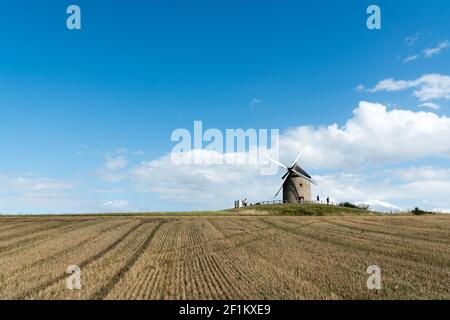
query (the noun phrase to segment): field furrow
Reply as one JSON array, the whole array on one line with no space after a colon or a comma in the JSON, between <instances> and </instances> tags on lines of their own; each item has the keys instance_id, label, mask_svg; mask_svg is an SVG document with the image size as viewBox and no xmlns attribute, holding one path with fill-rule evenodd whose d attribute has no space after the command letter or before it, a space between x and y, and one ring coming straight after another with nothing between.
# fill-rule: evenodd
<instances>
[{"instance_id":1,"label":"field furrow","mask_svg":"<svg viewBox=\"0 0 450 320\"><path fill-rule=\"evenodd\" d=\"M7 299L251 299L450 299L450 216L419 217L397 216L334 216L312 217L259 215L255 216L176 217L162 216L56 217L0 218L0 298ZM81 270L81 290L69 290L66 285L67 277L66 270L69 265L78 265ZM374 291L367 288L367 268L372 265L379 266L382 278L382 290Z\"/></svg>"},{"instance_id":2,"label":"field furrow","mask_svg":"<svg viewBox=\"0 0 450 320\"><path fill-rule=\"evenodd\" d=\"M50 287L59 282L64 282L67 275L65 273L68 266L73 265L77 265L81 268L99 259L120 244L122 240L142 225L142 222L138 220L131 220L123 225L119 230L113 230L112 232L106 233L94 241L86 248L81 248L81 250L74 250L71 255L66 256L48 265L36 265L36 272L32 272L26 273L25 281L17 282L12 282L13 286L10 288L7 286L3 292L8 293L16 293L12 296L17 299L26 299L35 298L42 291ZM23 273L21 278L24 278Z\"/></svg>"}]
</instances>

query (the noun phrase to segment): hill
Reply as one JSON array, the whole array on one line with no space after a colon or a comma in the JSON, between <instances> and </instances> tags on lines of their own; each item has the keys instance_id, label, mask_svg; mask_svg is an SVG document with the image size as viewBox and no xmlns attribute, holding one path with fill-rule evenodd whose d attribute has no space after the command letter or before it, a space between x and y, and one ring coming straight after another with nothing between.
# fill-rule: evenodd
<instances>
[{"instance_id":1,"label":"hill","mask_svg":"<svg viewBox=\"0 0 450 320\"><path fill-rule=\"evenodd\" d=\"M274 204L270 205L256 205L254 206L236 209L232 209L231 211L241 215L252 214L261 214L287 216L332 216L355 215L365 215L384 214L380 212L370 211L355 208L351 208L340 206L321 204Z\"/></svg>"},{"instance_id":2,"label":"hill","mask_svg":"<svg viewBox=\"0 0 450 320\"><path fill-rule=\"evenodd\" d=\"M269 205L255 205L243 208L211 211L157 212L128 212L106 213L89 213L67 214L43 214L35 215L31 214L9 215L4 215L0 214L0 217L7 218L22 217L20 218L33 217L50 217L54 218L75 216L80 217L95 217L99 216L106 217L110 216L115 217L123 216L144 217L154 216L157 217L206 216L228 216L232 215L245 216L265 215L280 216L334 216L357 215L378 215L386 213L334 205L318 204L271 204Z\"/></svg>"}]
</instances>

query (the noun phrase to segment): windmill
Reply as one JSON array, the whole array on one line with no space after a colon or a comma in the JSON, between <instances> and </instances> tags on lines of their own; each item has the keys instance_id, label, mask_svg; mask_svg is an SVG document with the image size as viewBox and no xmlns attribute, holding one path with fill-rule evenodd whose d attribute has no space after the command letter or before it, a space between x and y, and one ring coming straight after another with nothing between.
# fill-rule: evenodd
<instances>
[{"instance_id":1,"label":"windmill","mask_svg":"<svg viewBox=\"0 0 450 320\"><path fill-rule=\"evenodd\" d=\"M312 180L312 177L297 164L300 157L302 151L300 151L295 160L290 167L288 167L278 161L266 156L269 160L281 167L285 169L286 171L282 178L282 183L280 187L274 197L275 199L283 188L283 202L288 203L296 203L300 202L311 201L311 183L316 185L316 182Z\"/></svg>"}]
</instances>

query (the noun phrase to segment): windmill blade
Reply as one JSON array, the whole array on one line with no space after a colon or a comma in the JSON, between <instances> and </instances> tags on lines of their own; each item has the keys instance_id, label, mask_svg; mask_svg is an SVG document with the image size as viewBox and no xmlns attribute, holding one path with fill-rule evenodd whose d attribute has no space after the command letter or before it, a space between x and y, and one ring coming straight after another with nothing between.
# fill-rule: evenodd
<instances>
[{"instance_id":1,"label":"windmill blade","mask_svg":"<svg viewBox=\"0 0 450 320\"><path fill-rule=\"evenodd\" d=\"M317 183L313 180L310 178L309 178L303 174L294 169L291 169L292 171L293 172L307 180L315 185L317 185Z\"/></svg>"},{"instance_id":2,"label":"windmill blade","mask_svg":"<svg viewBox=\"0 0 450 320\"><path fill-rule=\"evenodd\" d=\"M304 145L303 145L301 149L300 150L300 151L297 156L290 168L294 168L294 167L297 163L301 155L301 152L302 154L304 147L305 149L306 144Z\"/></svg>"},{"instance_id":3,"label":"windmill blade","mask_svg":"<svg viewBox=\"0 0 450 320\"><path fill-rule=\"evenodd\" d=\"M283 179L283 181L280 187L274 197L275 198L277 197L283 187L285 182L286 182L287 179L290 174L290 172L288 172Z\"/></svg>"},{"instance_id":4,"label":"windmill blade","mask_svg":"<svg viewBox=\"0 0 450 320\"><path fill-rule=\"evenodd\" d=\"M272 159L266 155L265 157L269 160L285 169L288 170L288 168L286 166L279 162L273 159Z\"/></svg>"}]
</instances>

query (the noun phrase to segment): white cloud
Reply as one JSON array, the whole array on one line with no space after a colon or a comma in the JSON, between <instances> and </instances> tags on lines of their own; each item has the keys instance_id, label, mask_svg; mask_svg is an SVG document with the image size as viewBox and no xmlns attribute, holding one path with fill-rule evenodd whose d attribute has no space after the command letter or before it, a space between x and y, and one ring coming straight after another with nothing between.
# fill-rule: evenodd
<instances>
[{"instance_id":1,"label":"white cloud","mask_svg":"<svg viewBox=\"0 0 450 320\"><path fill-rule=\"evenodd\" d=\"M360 84L354 89L358 92L362 92L365 91L365 86L361 84Z\"/></svg>"},{"instance_id":2,"label":"white cloud","mask_svg":"<svg viewBox=\"0 0 450 320\"><path fill-rule=\"evenodd\" d=\"M446 41L439 42L437 46L438 47L424 49L423 52L424 56L428 58L440 53L443 49L450 47L450 43L448 40L444 40Z\"/></svg>"},{"instance_id":3,"label":"white cloud","mask_svg":"<svg viewBox=\"0 0 450 320\"><path fill-rule=\"evenodd\" d=\"M102 206L107 208L115 210L122 209L129 207L129 201L125 200L109 200L111 201L106 201Z\"/></svg>"},{"instance_id":4,"label":"white cloud","mask_svg":"<svg viewBox=\"0 0 450 320\"><path fill-rule=\"evenodd\" d=\"M263 99L257 98L253 98L250 102L250 107L253 108L257 106L255 105L261 104L263 101Z\"/></svg>"},{"instance_id":5,"label":"white cloud","mask_svg":"<svg viewBox=\"0 0 450 320\"><path fill-rule=\"evenodd\" d=\"M124 168L128 165L128 161L126 157L124 156L113 157L107 156L105 166L107 170L114 171L119 170Z\"/></svg>"},{"instance_id":6,"label":"white cloud","mask_svg":"<svg viewBox=\"0 0 450 320\"><path fill-rule=\"evenodd\" d=\"M0 175L0 192L12 192L10 191L18 192L23 194L39 196L52 196L57 195L64 191L72 188L73 187L71 183L63 181L47 178L43 178L29 175L16 177L4 175Z\"/></svg>"},{"instance_id":7,"label":"white cloud","mask_svg":"<svg viewBox=\"0 0 450 320\"><path fill-rule=\"evenodd\" d=\"M304 151L304 163L308 168L322 169L326 168L349 169L357 169L366 165L375 164L395 163L427 157L450 157L450 119L444 116L440 117L431 112L417 112L395 109L388 111L386 106L362 101L354 111L352 116L342 128L335 124L325 127L309 127L303 126L290 129L280 137L281 155L288 153L291 158L301 147L303 143L309 143Z\"/></svg>"},{"instance_id":8,"label":"white cloud","mask_svg":"<svg viewBox=\"0 0 450 320\"><path fill-rule=\"evenodd\" d=\"M369 92L390 91L398 91L408 89L415 88L414 95L422 101L427 101L435 99L450 99L450 77L446 75L434 74L427 74L415 80L395 80L391 78L382 80L373 88L368 90Z\"/></svg>"},{"instance_id":9,"label":"white cloud","mask_svg":"<svg viewBox=\"0 0 450 320\"><path fill-rule=\"evenodd\" d=\"M95 173L96 176L102 180L103 180L110 183L118 183L122 181L127 179L127 174L123 172L114 172L102 169L98 169Z\"/></svg>"},{"instance_id":10,"label":"white cloud","mask_svg":"<svg viewBox=\"0 0 450 320\"><path fill-rule=\"evenodd\" d=\"M429 108L435 110L441 109L440 108L441 106L435 103L431 102L425 102L427 103L420 104L419 107L425 108Z\"/></svg>"},{"instance_id":11,"label":"white cloud","mask_svg":"<svg viewBox=\"0 0 450 320\"><path fill-rule=\"evenodd\" d=\"M127 154L128 152L129 151L125 148L118 148L114 151L118 154Z\"/></svg>"},{"instance_id":12,"label":"white cloud","mask_svg":"<svg viewBox=\"0 0 450 320\"><path fill-rule=\"evenodd\" d=\"M117 183L127 179L127 173L123 171L129 164L128 158L122 155L120 156L114 156L106 155L104 167L101 168L95 171L95 175L102 180L112 183Z\"/></svg>"},{"instance_id":13,"label":"white cloud","mask_svg":"<svg viewBox=\"0 0 450 320\"><path fill-rule=\"evenodd\" d=\"M389 171L390 175L402 181L411 182L417 180L425 181L426 180L450 180L450 168L438 168L431 166L427 166L417 167L413 167L415 166L404 169L397 169Z\"/></svg>"},{"instance_id":14,"label":"white cloud","mask_svg":"<svg viewBox=\"0 0 450 320\"><path fill-rule=\"evenodd\" d=\"M266 200L271 200L281 182L280 175L270 177L258 175L258 169L239 166L230 167L199 165L193 166L179 165L172 168L164 174L165 163L170 160L167 156L155 161L142 163L136 167L132 177L138 185L138 191L155 193L163 200L174 203L182 203L195 206L202 209L230 208L234 200L246 197L251 202ZM429 167L424 175L409 175L420 168L405 169L403 173L399 168L395 173L388 170L369 170L365 172L344 172L312 175L319 185L313 186L313 197L318 194L323 199L330 197L334 202L348 201L358 204L368 204L372 210L391 212L410 210L416 206L426 209L449 207L448 191L450 187L449 177L441 176L439 172L447 169ZM399 175L404 175L406 179L395 179Z\"/></svg>"},{"instance_id":15,"label":"white cloud","mask_svg":"<svg viewBox=\"0 0 450 320\"><path fill-rule=\"evenodd\" d=\"M420 34L418 32L416 35L412 36L410 36L404 39L404 42L406 46L411 46L415 44L419 39Z\"/></svg>"},{"instance_id":16,"label":"white cloud","mask_svg":"<svg viewBox=\"0 0 450 320\"><path fill-rule=\"evenodd\" d=\"M429 74L423 76L416 81L416 87L418 87L418 90L414 91L414 95L422 101L426 101L434 99L450 99L450 77L445 75L433 74Z\"/></svg>"},{"instance_id":17,"label":"white cloud","mask_svg":"<svg viewBox=\"0 0 450 320\"><path fill-rule=\"evenodd\" d=\"M271 199L276 191L276 184L280 181L278 176L261 176L259 165L243 164L214 164L214 161L206 161L203 165L187 164L173 164L169 154L159 159L151 161L145 161L134 167L130 173L130 177L138 191L157 193L160 199L186 203L190 203L205 209L230 207L233 200L239 199L245 196L254 200ZM205 159L209 158L214 159L221 158L225 159L228 155L206 150L196 150L189 152L200 154Z\"/></svg>"},{"instance_id":18,"label":"white cloud","mask_svg":"<svg viewBox=\"0 0 450 320\"><path fill-rule=\"evenodd\" d=\"M421 51L420 53L408 56L403 60L405 64L406 63L413 61L421 57L422 56L426 58L430 58L434 56L435 55L439 54L445 49L449 47L450 47L450 43L447 39L443 41L439 42L437 46L432 48L427 48ZM418 36L416 37L409 37L405 39L405 43L407 46L411 46L418 40Z\"/></svg>"},{"instance_id":19,"label":"white cloud","mask_svg":"<svg viewBox=\"0 0 450 320\"><path fill-rule=\"evenodd\" d=\"M359 204L369 204L372 210L387 211L403 211L410 210L417 206L428 210L439 207L448 207L450 204L450 199L448 199L448 190L450 187L450 180L448 179L449 169L428 167L426 168L416 168L412 168L398 169L394 171L383 169L379 170L373 169L365 172L353 173L339 173L320 176L314 178L320 182L314 190L319 194L332 196L340 201L344 200L353 202ZM399 175L404 178L397 179Z\"/></svg>"},{"instance_id":20,"label":"white cloud","mask_svg":"<svg viewBox=\"0 0 450 320\"><path fill-rule=\"evenodd\" d=\"M368 89L369 92L388 91L396 91L403 90L409 88L415 87L415 83L413 81L397 80L396 80L392 78L388 78L388 79L381 80L374 88L370 89Z\"/></svg>"},{"instance_id":21,"label":"white cloud","mask_svg":"<svg viewBox=\"0 0 450 320\"><path fill-rule=\"evenodd\" d=\"M426 180L424 181L419 179L414 181L397 186L397 188L391 190L391 198L395 198L401 200L408 200L408 208L412 209L417 206L428 210L432 208L441 207L449 207L448 190L450 190L450 181L438 179L436 180Z\"/></svg>"},{"instance_id":22,"label":"white cloud","mask_svg":"<svg viewBox=\"0 0 450 320\"><path fill-rule=\"evenodd\" d=\"M403 165L407 162L430 157L449 159L450 152L450 118L430 112L390 109L383 105L362 101L344 125L333 124L321 127L301 126L286 130L280 137L280 160L285 163L291 162L303 144L307 143L299 163L319 184L313 187L313 196L319 194L323 200L327 196L336 201L350 201L356 203L366 203L376 210L395 211L399 208L410 209L416 206L430 210L434 208L450 208L448 193L450 189L450 168L442 167L424 166L395 169L385 169L384 164ZM214 160L201 165L173 165L171 155L167 154L158 159L137 164L113 165L109 171L106 162L98 177L110 182L123 181L132 186L139 193L152 193L168 206L182 203L184 208L215 209L232 207L234 200L246 197L251 202L271 199L281 183L281 171L275 176L261 176L261 165L214 164ZM130 210L130 203L116 194L112 197L117 200L88 202L84 194L78 200L66 194L74 188L70 182L27 175L19 176L0 175L0 189L3 210L17 206L33 211L48 212L62 212L118 210ZM211 160L225 158L229 155L206 150L198 151ZM247 154L232 155L239 159Z\"/></svg>"},{"instance_id":23,"label":"white cloud","mask_svg":"<svg viewBox=\"0 0 450 320\"><path fill-rule=\"evenodd\" d=\"M280 136L280 157L282 162L290 163L305 142L308 143L300 160L300 165L309 172L318 183L313 192L323 198L327 196L338 201L348 201L371 204L373 209L389 211L396 211L400 208L409 209L416 205L420 207L450 207L450 200L447 195L450 188L449 169L426 167L393 170L381 169L384 164L411 161L428 157L450 157L450 118L429 112L417 112L396 109L388 110L386 106L362 101L345 125L341 127L335 124L325 127L302 126L290 129ZM161 199L169 202L188 203L204 209L225 208L231 206L234 200L246 197L251 201L270 200L280 184L281 171L276 176L261 176L259 165L217 165L212 160L203 165L173 165L169 154L152 161L145 161L132 167L128 177L138 191L154 193ZM227 155L206 150L198 151L205 157L216 160ZM338 170L338 173L314 174L316 170Z\"/></svg>"},{"instance_id":24,"label":"white cloud","mask_svg":"<svg viewBox=\"0 0 450 320\"><path fill-rule=\"evenodd\" d=\"M367 200L357 203L360 204L364 204L369 205L370 210L374 211L389 212L389 211L394 212L399 212L404 210L400 207L385 201L371 199L367 199Z\"/></svg>"},{"instance_id":25,"label":"white cloud","mask_svg":"<svg viewBox=\"0 0 450 320\"><path fill-rule=\"evenodd\" d=\"M86 204L82 201L74 199L71 194L76 187L72 182L44 177L28 174L18 176L12 175L0 174L0 194L2 205L0 208L0 212L15 213L57 213L74 212Z\"/></svg>"},{"instance_id":26,"label":"white cloud","mask_svg":"<svg viewBox=\"0 0 450 320\"><path fill-rule=\"evenodd\" d=\"M419 58L419 55L413 55L409 56L404 59L404 63L407 63L415 60Z\"/></svg>"}]
</instances>

